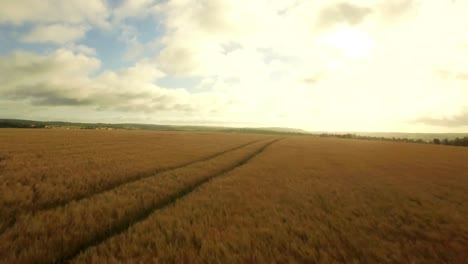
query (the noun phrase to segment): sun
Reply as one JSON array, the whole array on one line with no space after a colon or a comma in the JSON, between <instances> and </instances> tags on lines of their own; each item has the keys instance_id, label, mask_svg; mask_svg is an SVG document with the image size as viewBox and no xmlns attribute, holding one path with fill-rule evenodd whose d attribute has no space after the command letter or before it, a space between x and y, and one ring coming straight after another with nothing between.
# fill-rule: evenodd
<instances>
[{"instance_id":1,"label":"sun","mask_svg":"<svg viewBox=\"0 0 468 264\"><path fill-rule=\"evenodd\" d=\"M371 53L374 48L375 44L372 38L365 32L354 29L348 28L336 30L326 34L321 40L328 45L341 50L346 57L355 58L359 58L367 55Z\"/></svg>"}]
</instances>

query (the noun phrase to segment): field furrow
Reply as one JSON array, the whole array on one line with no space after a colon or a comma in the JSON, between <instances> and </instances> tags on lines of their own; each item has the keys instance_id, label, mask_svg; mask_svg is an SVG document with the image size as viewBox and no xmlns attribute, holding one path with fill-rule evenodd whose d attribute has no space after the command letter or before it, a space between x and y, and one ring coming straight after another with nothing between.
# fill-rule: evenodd
<instances>
[{"instance_id":1,"label":"field furrow","mask_svg":"<svg viewBox=\"0 0 468 264\"><path fill-rule=\"evenodd\" d=\"M241 166L260 153L274 141L263 143L246 144L180 168L160 173L157 177L148 177L124 184L105 192L101 192L81 200L72 202L60 207L35 213L21 215L13 226L0 236L0 258L10 263L46 263L66 260L74 256L83 250L122 232L135 223L139 222L152 212L171 203L180 197L185 195L212 178Z\"/></svg>"},{"instance_id":2,"label":"field furrow","mask_svg":"<svg viewBox=\"0 0 468 264\"><path fill-rule=\"evenodd\" d=\"M467 258L468 230L468 153L466 148L421 144L326 138L303 135L268 135L202 132L27 130L0 130L0 226L8 227L0 235L0 263L305 263L465 263Z\"/></svg>"},{"instance_id":3,"label":"field furrow","mask_svg":"<svg viewBox=\"0 0 468 264\"><path fill-rule=\"evenodd\" d=\"M13 224L17 216L25 212L45 210L64 205L72 201L97 193L109 190L122 184L150 176L160 172L188 165L192 163L220 155L226 151L268 137L260 136L234 136L229 140L230 136L213 133L157 133L145 131L46 131L41 131L3 130L0 136L0 233ZM27 135L29 146L24 143Z\"/></svg>"},{"instance_id":4,"label":"field furrow","mask_svg":"<svg viewBox=\"0 0 468 264\"><path fill-rule=\"evenodd\" d=\"M121 234L85 251L74 259L72 263L294 263L465 263L467 258L468 231L466 210L468 165L464 161L468 156L468 151L452 148L437 148L434 155L419 145L304 138L289 138L275 144L252 162L222 177L217 178L180 200L173 206L164 208ZM458 159L440 159L442 153L448 156L458 156ZM400 155L389 155L390 149L398 150ZM382 170L386 165L393 170Z\"/></svg>"},{"instance_id":5,"label":"field furrow","mask_svg":"<svg viewBox=\"0 0 468 264\"><path fill-rule=\"evenodd\" d=\"M153 172L140 173L133 176L127 177L123 179L111 182L92 193L88 193L80 194L70 198L70 199L57 202L50 203L46 203L35 207L36 208L24 208L20 212L16 211L14 215L6 215L3 221L3 224L0 228L0 234L15 224L17 216L18 218L21 213L36 213L40 211L49 210L53 209L58 207L65 206L71 202L77 202L83 199L109 191L119 187L123 185L128 184L150 177L154 177L161 173L186 167L196 163L212 159L227 153L244 147L255 143L261 140L255 140L235 147L203 157L199 159L193 160L183 164L172 167L163 168L157 171Z\"/></svg>"},{"instance_id":6,"label":"field furrow","mask_svg":"<svg viewBox=\"0 0 468 264\"><path fill-rule=\"evenodd\" d=\"M242 148L246 146L251 145L260 141L261 140L255 140L238 146L199 158L198 159L189 161L185 163L174 166L167 167L159 169L158 171L141 173L127 177L121 180L112 182L102 187L95 192L77 195L71 199L58 202L54 203L44 204L38 207L33 211L37 211L53 209L57 207L64 206L71 202L76 202L89 197L105 192L112 190L121 186L127 184L147 178L156 176L161 173L169 171L174 170L180 169L191 165L197 163L209 160L225 154Z\"/></svg>"}]
</instances>

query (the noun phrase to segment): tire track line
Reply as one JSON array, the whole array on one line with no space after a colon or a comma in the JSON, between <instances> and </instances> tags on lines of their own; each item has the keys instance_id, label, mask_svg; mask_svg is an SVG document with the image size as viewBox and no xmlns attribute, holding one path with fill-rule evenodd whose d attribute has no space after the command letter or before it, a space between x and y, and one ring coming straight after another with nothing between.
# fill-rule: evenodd
<instances>
[{"instance_id":1,"label":"tire track line","mask_svg":"<svg viewBox=\"0 0 468 264\"><path fill-rule=\"evenodd\" d=\"M43 211L55 209L60 207L64 207L72 202L78 202L106 192L111 191L125 185L133 183L147 178L154 177L158 176L160 174L187 167L197 163L207 161L228 153L232 152L245 147L266 140L264 139L260 139L258 140L254 140L229 149L214 153L204 157L184 163L179 165L167 167L159 170L148 173L144 173L136 174L136 176L123 179L122 181L113 182L107 185L95 192L85 194L76 196L70 199L64 201L53 203L43 205L34 210L20 210L17 215L13 216L3 227L0 227L0 235L16 224L17 219L19 215L29 212L33 214Z\"/></svg>"},{"instance_id":2,"label":"tire track line","mask_svg":"<svg viewBox=\"0 0 468 264\"><path fill-rule=\"evenodd\" d=\"M64 206L72 202L77 202L105 192L110 191L124 185L132 183L144 179L157 176L162 173L171 171L187 167L196 163L207 161L215 158L222 155L242 148L256 143L263 140L255 140L232 148L206 156L202 158L191 161L178 165L164 168L155 172L139 174L135 177L126 178L122 181L112 182L111 184L107 185L96 192L88 194L81 195L69 200L62 202L44 206L39 209L34 211L34 212L46 210L53 209Z\"/></svg>"},{"instance_id":3,"label":"tire track line","mask_svg":"<svg viewBox=\"0 0 468 264\"><path fill-rule=\"evenodd\" d=\"M81 253L110 239L126 231L131 227L143 221L153 213L166 207L173 205L178 200L188 195L203 185L216 178L226 174L246 164L266 150L270 146L284 138L279 138L269 142L254 152L246 156L246 157L232 165L217 173L203 178L184 188L178 192L168 196L153 206L141 212L131 221L125 222L96 237L88 243L84 244L80 247L70 254L55 262L56 263L68 263Z\"/></svg>"}]
</instances>

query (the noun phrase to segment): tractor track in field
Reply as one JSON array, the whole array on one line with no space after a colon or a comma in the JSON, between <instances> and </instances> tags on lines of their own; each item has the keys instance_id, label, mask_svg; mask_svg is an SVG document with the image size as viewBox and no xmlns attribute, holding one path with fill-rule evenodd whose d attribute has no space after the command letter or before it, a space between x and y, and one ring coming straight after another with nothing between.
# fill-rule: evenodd
<instances>
[{"instance_id":1,"label":"tractor track in field","mask_svg":"<svg viewBox=\"0 0 468 264\"><path fill-rule=\"evenodd\" d=\"M171 166L158 170L147 173L139 173L134 176L123 179L120 181L113 182L94 192L78 195L66 200L58 202L46 204L39 206L35 209L31 209L25 208L24 210L20 210L15 216L11 216L11 218L4 226L0 227L0 235L15 225L18 215L20 215L28 212L32 212L32 215L42 211L50 210L65 206L73 202L78 202L85 199L116 189L124 185L139 181L147 178L154 177L158 176L160 174L187 167L196 163L207 161L215 158L222 155L265 140L266 139L259 139L242 144L238 146L208 155L204 157L193 160L179 165Z\"/></svg>"},{"instance_id":2,"label":"tractor track in field","mask_svg":"<svg viewBox=\"0 0 468 264\"><path fill-rule=\"evenodd\" d=\"M76 196L72 199L57 203L42 206L34 212L52 209L59 207L65 206L71 202L77 202L105 192L110 191L124 185L139 181L140 180L152 177L155 177L162 173L171 171L187 167L193 164L210 160L222 155L242 148L256 143L263 140L256 140L225 150L194 160L179 165L167 167L160 170L149 173L145 173L139 174L133 177L126 178L121 181L113 182L103 188L99 189L98 191L82 195Z\"/></svg>"},{"instance_id":3,"label":"tractor track in field","mask_svg":"<svg viewBox=\"0 0 468 264\"><path fill-rule=\"evenodd\" d=\"M241 160L217 173L208 176L198 180L190 185L185 187L179 191L166 197L152 206L140 212L130 220L122 223L110 229L106 232L100 234L88 242L82 245L71 253L54 262L55 263L69 263L82 252L86 251L88 249L98 245L126 231L131 227L147 219L151 214L174 204L176 201L185 197L200 187L212 180L228 173L246 164L266 150L270 146L276 142L284 138L278 138L267 143L252 153L248 155Z\"/></svg>"}]
</instances>

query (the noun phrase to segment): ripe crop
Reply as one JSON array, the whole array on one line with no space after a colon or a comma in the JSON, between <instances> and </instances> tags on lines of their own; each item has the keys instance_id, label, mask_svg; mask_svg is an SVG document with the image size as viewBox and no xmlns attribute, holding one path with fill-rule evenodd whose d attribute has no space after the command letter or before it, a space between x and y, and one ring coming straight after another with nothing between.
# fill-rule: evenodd
<instances>
[{"instance_id":1,"label":"ripe crop","mask_svg":"<svg viewBox=\"0 0 468 264\"><path fill-rule=\"evenodd\" d=\"M128 181L112 180L114 170L109 168L106 182L119 182L110 187L95 189L90 181L79 198L54 207L32 210L25 206L16 211L14 224L9 225L0 236L0 259L10 263L49 263L53 262L96 263L108 262L115 263L205 263L209 262L236 263L254 262L258 263L285 262L320 263L462 263L467 259L468 225L468 150L464 148L403 143L322 138L303 136L270 136L237 134L121 131L127 140L95 155L96 159L104 152L108 155L133 142L147 155L139 158L151 156L151 147L137 142L143 137L154 138L164 135L169 142L185 140L195 154L180 160L175 153L166 163L175 165L158 165L165 169ZM13 182L14 174L11 170L8 177L1 176L0 181ZM138 165L131 172L148 171L148 167ZM67 152L77 156L85 154L76 148ZM96 137L101 133L115 133L113 132L90 132L89 136ZM106 170L109 161L96 169ZM116 179L131 179L123 173ZM8 158L2 166L11 168ZM35 148L30 147L29 155L34 156ZM7 155L14 156L11 144ZM65 136L69 131L53 132ZM131 155L126 155L128 159L138 160ZM0 131L0 138L5 137L5 132ZM70 179L75 182L80 179L76 176ZM84 144L82 138L75 145ZM69 160L70 166L79 167ZM132 153L139 155L136 148Z\"/></svg>"},{"instance_id":2,"label":"ripe crop","mask_svg":"<svg viewBox=\"0 0 468 264\"><path fill-rule=\"evenodd\" d=\"M93 194L105 191L125 183L136 181L162 171L186 165L263 137L246 135L234 136L223 134L158 132L144 131L47 130L26 130L2 129L0 134L0 233L13 224L17 216L25 212L33 212L58 207Z\"/></svg>"}]
</instances>

